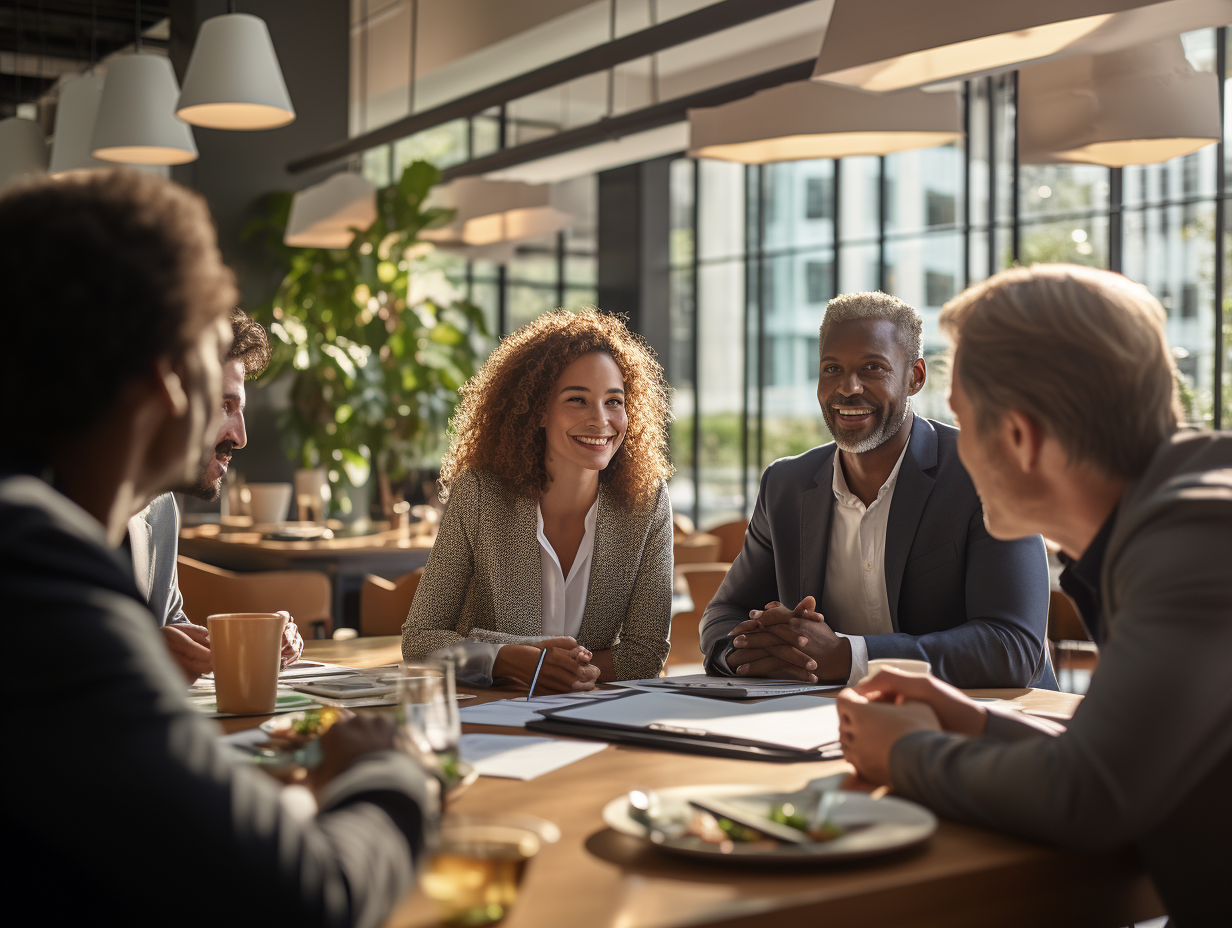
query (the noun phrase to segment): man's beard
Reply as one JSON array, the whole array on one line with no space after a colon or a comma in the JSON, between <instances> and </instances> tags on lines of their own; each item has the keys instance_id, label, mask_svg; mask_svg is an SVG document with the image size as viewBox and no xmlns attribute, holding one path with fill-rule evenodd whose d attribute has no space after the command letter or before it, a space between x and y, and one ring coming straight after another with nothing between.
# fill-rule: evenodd
<instances>
[{"instance_id":1,"label":"man's beard","mask_svg":"<svg viewBox=\"0 0 1232 928\"><path fill-rule=\"evenodd\" d=\"M877 420L873 429L867 437L857 442L851 442L842 438L836 424L841 425L841 417L832 408L829 401L822 403L823 417L839 449L850 454L861 454L874 450L890 440L898 433L911 411L911 400L909 396L899 409L893 405L874 407ZM871 406L872 404L865 401L848 405L855 406Z\"/></svg>"},{"instance_id":2,"label":"man's beard","mask_svg":"<svg viewBox=\"0 0 1232 928\"><path fill-rule=\"evenodd\" d=\"M216 479L210 480L207 475L209 466L217 457L230 456L235 446L234 442L226 440L217 445L212 451L208 452L198 474L196 481L191 485L179 488L177 492L208 502L215 502L220 498L222 484L225 477L225 472Z\"/></svg>"}]
</instances>

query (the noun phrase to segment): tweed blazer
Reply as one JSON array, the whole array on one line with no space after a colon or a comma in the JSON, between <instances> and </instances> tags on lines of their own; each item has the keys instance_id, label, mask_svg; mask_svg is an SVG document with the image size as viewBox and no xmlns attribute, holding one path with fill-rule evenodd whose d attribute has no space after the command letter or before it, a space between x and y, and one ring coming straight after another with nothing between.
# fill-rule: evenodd
<instances>
[{"instance_id":1,"label":"tweed blazer","mask_svg":"<svg viewBox=\"0 0 1232 928\"><path fill-rule=\"evenodd\" d=\"M469 469L458 476L451 485L448 507L403 628L402 652L409 661L469 638L492 643L514 644L544 633L541 554L537 538L536 501L512 494L497 477ZM601 483L587 598L577 641L592 651L610 649L617 679L635 679L657 676L669 652L673 565L672 515L665 482L652 502L634 510L623 507Z\"/></svg>"}]
</instances>

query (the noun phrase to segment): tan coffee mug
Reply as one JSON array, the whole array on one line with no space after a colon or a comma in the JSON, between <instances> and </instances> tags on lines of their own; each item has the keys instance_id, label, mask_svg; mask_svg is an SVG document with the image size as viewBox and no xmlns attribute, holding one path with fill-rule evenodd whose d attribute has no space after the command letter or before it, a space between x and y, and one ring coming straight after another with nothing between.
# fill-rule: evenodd
<instances>
[{"instance_id":1,"label":"tan coffee mug","mask_svg":"<svg viewBox=\"0 0 1232 928\"><path fill-rule=\"evenodd\" d=\"M882 668L893 668L907 673L926 674L931 673L931 664L926 661L910 659L875 659L868 662L868 672L864 679L868 679L878 673Z\"/></svg>"},{"instance_id":2,"label":"tan coffee mug","mask_svg":"<svg viewBox=\"0 0 1232 928\"><path fill-rule=\"evenodd\" d=\"M283 632L287 616L275 614L250 613L210 615L207 619L214 672L218 712L246 715L271 714L275 707L278 677L280 669Z\"/></svg>"}]
</instances>

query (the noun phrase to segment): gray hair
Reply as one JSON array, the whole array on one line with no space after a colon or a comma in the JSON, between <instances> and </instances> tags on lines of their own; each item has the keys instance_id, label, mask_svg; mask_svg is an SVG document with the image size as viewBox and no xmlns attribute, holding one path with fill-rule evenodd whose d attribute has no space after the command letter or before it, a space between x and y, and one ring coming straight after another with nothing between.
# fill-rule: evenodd
<instances>
[{"instance_id":1,"label":"gray hair","mask_svg":"<svg viewBox=\"0 0 1232 928\"><path fill-rule=\"evenodd\" d=\"M843 294L829 300L819 332L819 344L823 346L830 330L836 324L857 319L887 319L895 325L899 343L906 353L909 365L922 356L922 341L923 319L920 313L913 307L899 299L879 291Z\"/></svg>"}]
</instances>

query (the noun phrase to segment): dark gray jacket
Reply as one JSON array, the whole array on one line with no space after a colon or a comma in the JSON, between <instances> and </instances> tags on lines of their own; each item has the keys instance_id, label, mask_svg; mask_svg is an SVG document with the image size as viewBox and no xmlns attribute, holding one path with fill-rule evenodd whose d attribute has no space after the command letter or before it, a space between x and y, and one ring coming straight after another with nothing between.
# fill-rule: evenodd
<instances>
[{"instance_id":1,"label":"dark gray jacket","mask_svg":"<svg viewBox=\"0 0 1232 928\"><path fill-rule=\"evenodd\" d=\"M1045 642L1049 589L1046 553L1039 535L1008 542L992 540L984 526L981 504L956 451L957 429L916 416L893 496L886 535L885 578L894 633L866 637L869 659L897 657L930 661L935 675L959 687L1056 686ZM831 443L769 465L764 474L744 546L701 620L701 645L711 672L729 645L731 629L748 617L748 612L776 600L793 606L809 594L822 601L834 498L832 487L835 445Z\"/></svg>"},{"instance_id":2,"label":"dark gray jacket","mask_svg":"<svg viewBox=\"0 0 1232 928\"><path fill-rule=\"evenodd\" d=\"M329 785L317 816L304 818L281 804L279 784L220 745L217 726L186 704L184 680L170 658L137 588L126 556L106 548L101 526L75 504L35 477L0 476L0 591L14 660L0 682L0 699L7 707L5 742L10 746L0 824L8 841L22 851L7 864L6 905L14 924L231 925L377 926L413 884L414 865L434 809L423 774L408 756L392 751L365 756Z\"/></svg>"},{"instance_id":3,"label":"dark gray jacket","mask_svg":"<svg viewBox=\"0 0 1232 928\"><path fill-rule=\"evenodd\" d=\"M1176 925L1187 928L1228 923L1227 880L1232 868L1232 696L1228 667L1232 665L1232 433L1190 433L1177 436L1159 449L1145 474L1123 493L1101 566L1102 638L1099 664L1087 693L1064 734L1053 738L1009 717L991 716L986 737L970 738L941 733L915 733L897 741L890 756L894 790L929 805L944 816L1071 848L1096 850L1134 843Z\"/></svg>"}]
</instances>

